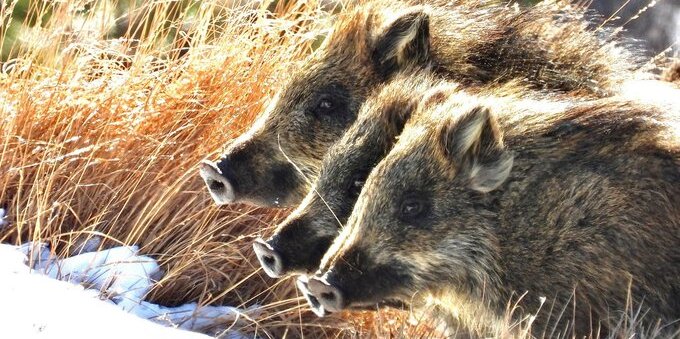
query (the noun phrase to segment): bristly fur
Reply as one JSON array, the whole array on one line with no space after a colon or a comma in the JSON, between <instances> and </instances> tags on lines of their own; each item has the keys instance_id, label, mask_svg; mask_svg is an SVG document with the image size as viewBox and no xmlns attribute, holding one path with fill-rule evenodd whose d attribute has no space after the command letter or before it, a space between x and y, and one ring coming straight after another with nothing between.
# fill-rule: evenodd
<instances>
[{"instance_id":1,"label":"bristly fur","mask_svg":"<svg viewBox=\"0 0 680 339\"><path fill-rule=\"evenodd\" d=\"M217 164L228 176L234 192L234 201L274 207L294 206L300 202L318 173L322 158L330 146L337 141L356 118L361 105L375 88L387 82L400 72L414 68L428 71L466 87L516 82L525 87L576 98L588 98L606 96L617 92L619 87L639 66L633 52L617 40L607 40L607 30L593 28L583 9L560 2L543 3L530 8L511 7L492 2L467 0L437 1L431 4L385 0L378 0L351 6L339 14L331 32L323 44L300 70L293 75L269 110L261 118L259 124L241 138L233 141ZM324 100L330 100L332 108L326 113L319 112L318 105Z\"/></svg>"},{"instance_id":2,"label":"bristly fur","mask_svg":"<svg viewBox=\"0 0 680 339\"><path fill-rule=\"evenodd\" d=\"M375 165L386 156L399 137L407 121L448 99L451 94L465 90L456 84L438 79L428 72L404 72L395 76L389 83L380 87L370 95L362 107L356 120L338 142L331 147L324 158L318 179L312 184L312 188L302 202L288 217L285 221L278 225L276 231L267 242L271 248L277 252L282 263L279 274L300 273L312 273L318 269L322 257L349 217L364 182ZM514 83L509 83L501 86L480 87L464 91L504 97L509 100L547 95L528 90Z\"/></svg>"},{"instance_id":3,"label":"bristly fur","mask_svg":"<svg viewBox=\"0 0 680 339\"><path fill-rule=\"evenodd\" d=\"M662 81L672 82L677 84L680 85L680 60L676 60L666 69L664 71L661 77Z\"/></svg>"},{"instance_id":4,"label":"bristly fur","mask_svg":"<svg viewBox=\"0 0 680 339\"><path fill-rule=\"evenodd\" d=\"M449 311L449 315L484 335L502 330L502 321L509 301L518 305L514 321L537 312L544 297L554 306L537 314L531 329L533 336L549 335L553 329L564 336L606 335L626 311L640 307L646 315L641 321L647 329L660 323L669 334L677 330L680 308L677 294L680 289L680 188L680 115L616 97L589 102L568 102L512 100L454 92L444 104L438 105L408 123L394 148L371 173L344 229L324 257L318 277L342 292L343 308L397 299L416 304L429 301ZM419 203L417 216L403 215L401 205ZM476 180L491 173L492 181Z\"/></svg>"},{"instance_id":5,"label":"bristly fur","mask_svg":"<svg viewBox=\"0 0 680 339\"><path fill-rule=\"evenodd\" d=\"M424 61L436 71L464 84L475 84L523 79L535 88L580 95L606 96L616 92L621 83L630 78L632 73L640 68L642 59L626 41L609 37L609 30L604 27L598 27L585 8L572 5L563 1L547 1L528 8L499 4L494 2L461 0L428 4L424 1L412 1L408 2L379 0L362 4L340 15L327 42L328 55L352 53L357 56L370 55L374 40L402 16L423 13L429 20L429 55L405 62L417 63Z\"/></svg>"}]
</instances>

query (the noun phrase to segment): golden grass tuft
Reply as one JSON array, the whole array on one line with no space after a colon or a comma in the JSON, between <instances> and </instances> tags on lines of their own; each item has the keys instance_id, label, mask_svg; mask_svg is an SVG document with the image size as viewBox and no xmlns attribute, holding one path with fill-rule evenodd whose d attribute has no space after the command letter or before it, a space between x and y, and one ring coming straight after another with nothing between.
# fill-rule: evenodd
<instances>
[{"instance_id":1,"label":"golden grass tuft","mask_svg":"<svg viewBox=\"0 0 680 339\"><path fill-rule=\"evenodd\" d=\"M106 237L104 245L139 244L142 252L159 259L166 274L148 298L167 305L196 301L246 307L256 304L263 305L263 312L252 324L246 324L243 331L276 337L285 332L297 337L303 330L313 335L326 332L321 322L301 321L312 317L299 309L305 302L298 297L291 281L277 282L262 275L251 249L252 238L270 229L282 212L240 206L217 208L211 201L195 168L199 160L215 156L223 144L243 131L290 72L307 55L323 30L326 14L314 3L272 6L238 7L220 1L204 2L190 10L169 6L169 2L149 2L129 12L148 14L139 18L148 33L127 32L128 39L107 40L103 38L110 27L87 24L113 22L113 3L100 0L86 16L77 11L86 1L69 1L31 7L35 16L52 15L42 26L23 29L13 47L13 59L3 63L0 78L0 205L8 208L10 225L0 231L0 241L18 243L34 240L48 241L58 254L65 254L93 234ZM192 49L179 59L178 44ZM168 38L174 26L189 28Z\"/></svg>"}]
</instances>

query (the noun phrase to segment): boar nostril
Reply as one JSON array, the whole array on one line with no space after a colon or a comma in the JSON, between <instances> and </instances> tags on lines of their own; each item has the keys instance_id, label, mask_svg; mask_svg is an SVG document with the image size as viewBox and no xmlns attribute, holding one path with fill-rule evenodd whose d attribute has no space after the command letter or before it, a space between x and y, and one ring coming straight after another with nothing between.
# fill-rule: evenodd
<instances>
[{"instance_id":1,"label":"boar nostril","mask_svg":"<svg viewBox=\"0 0 680 339\"><path fill-rule=\"evenodd\" d=\"M219 205L231 203L235 201L234 187L230 180L224 176L216 164L209 161L203 161L199 166L199 172L206 184L213 200Z\"/></svg>"},{"instance_id":2,"label":"boar nostril","mask_svg":"<svg viewBox=\"0 0 680 339\"><path fill-rule=\"evenodd\" d=\"M322 317L326 315L325 311L318 299L311 293L308 287L308 277L305 275L300 275L296 281L296 285L301 293L307 301L311 309L317 316Z\"/></svg>"},{"instance_id":3,"label":"boar nostril","mask_svg":"<svg viewBox=\"0 0 680 339\"><path fill-rule=\"evenodd\" d=\"M210 179L209 178L206 182L210 190L216 191L220 191L224 189L225 187L226 186L222 183L221 182Z\"/></svg>"},{"instance_id":4,"label":"boar nostril","mask_svg":"<svg viewBox=\"0 0 680 339\"><path fill-rule=\"evenodd\" d=\"M274 257L273 256L265 255L264 254L263 259L264 261L267 266L271 266L275 265L276 261Z\"/></svg>"},{"instance_id":5,"label":"boar nostril","mask_svg":"<svg viewBox=\"0 0 680 339\"><path fill-rule=\"evenodd\" d=\"M273 278L278 278L284 274L283 264L281 255L268 243L258 237L253 244L253 248L258 259L262 267L267 275Z\"/></svg>"},{"instance_id":6,"label":"boar nostril","mask_svg":"<svg viewBox=\"0 0 680 339\"><path fill-rule=\"evenodd\" d=\"M315 296L310 294L309 296L308 294L308 299L312 307L316 309L320 307L321 306L318 300Z\"/></svg>"},{"instance_id":7,"label":"boar nostril","mask_svg":"<svg viewBox=\"0 0 680 339\"><path fill-rule=\"evenodd\" d=\"M311 296L307 298L309 301L311 306L322 309L321 314L326 313L323 311L331 311L333 312L342 310L344 307L343 303L344 303L342 292L336 287L318 278L313 278L309 281L308 286Z\"/></svg>"},{"instance_id":8,"label":"boar nostril","mask_svg":"<svg viewBox=\"0 0 680 339\"><path fill-rule=\"evenodd\" d=\"M333 303L335 303L335 293L331 292L327 292L325 293L321 293L321 298L325 300L329 301Z\"/></svg>"}]
</instances>

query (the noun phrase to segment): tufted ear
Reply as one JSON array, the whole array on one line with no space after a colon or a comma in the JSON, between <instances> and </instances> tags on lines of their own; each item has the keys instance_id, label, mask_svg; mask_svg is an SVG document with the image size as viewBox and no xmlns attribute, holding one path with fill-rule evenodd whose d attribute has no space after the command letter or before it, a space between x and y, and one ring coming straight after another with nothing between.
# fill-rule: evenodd
<instances>
[{"instance_id":1,"label":"tufted ear","mask_svg":"<svg viewBox=\"0 0 680 339\"><path fill-rule=\"evenodd\" d=\"M495 118L487 108L479 106L467 112L453 121L443 126L441 130L441 142L447 155L459 169L459 173L469 176L469 184L472 189L486 193L499 187L509 176L513 163L513 157L503 144L501 131Z\"/></svg>"},{"instance_id":2,"label":"tufted ear","mask_svg":"<svg viewBox=\"0 0 680 339\"><path fill-rule=\"evenodd\" d=\"M429 15L420 8L403 14L397 18L380 31L374 39L372 50L372 57L374 65L379 73L383 76L387 77L410 64L417 64L424 63L427 59L429 52Z\"/></svg>"},{"instance_id":3,"label":"tufted ear","mask_svg":"<svg viewBox=\"0 0 680 339\"><path fill-rule=\"evenodd\" d=\"M405 100L397 100L392 104L390 108L385 110L386 118L388 124L394 133L396 133L395 137L400 134L403 130L408 120L412 117L416 110L418 106L419 101L415 98L404 98Z\"/></svg>"},{"instance_id":4,"label":"tufted ear","mask_svg":"<svg viewBox=\"0 0 680 339\"><path fill-rule=\"evenodd\" d=\"M419 104L419 109L424 111L445 103L451 96L458 92L460 92L459 85L450 83L445 83L447 84L438 85L429 89L423 96Z\"/></svg>"}]
</instances>

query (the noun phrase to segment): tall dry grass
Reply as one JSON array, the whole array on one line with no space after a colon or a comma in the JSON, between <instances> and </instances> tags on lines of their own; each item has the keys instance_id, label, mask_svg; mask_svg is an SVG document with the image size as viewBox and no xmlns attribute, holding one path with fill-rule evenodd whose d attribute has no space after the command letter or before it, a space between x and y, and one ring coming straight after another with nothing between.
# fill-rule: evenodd
<instances>
[{"instance_id":1,"label":"tall dry grass","mask_svg":"<svg viewBox=\"0 0 680 339\"><path fill-rule=\"evenodd\" d=\"M257 209L246 206L215 207L195 170L199 160L216 155L224 143L244 131L280 85L313 49L327 29L328 12L317 1L272 3L265 1L249 6L227 1L130 1L122 15L117 1L60 1L30 1L29 20L43 19L42 24L21 29L12 43L1 47L13 58L2 63L0 86L0 207L8 208L10 225L0 230L1 242L48 241L56 254L67 255L92 236L103 236L105 248L119 244L139 244L143 253L157 258L166 273L147 298L166 305L195 301L245 307L260 305L261 313L236 325L241 332L267 337L349 337L364 336L406 338L439 336L428 321L408 318L407 312L392 311L347 313L325 319L313 317L289 280L274 281L262 274L250 247L254 237L267 234L286 211ZM5 40L16 1L7 1L0 10L0 42ZM111 30L123 27L121 39L109 39Z\"/></svg>"},{"instance_id":2,"label":"tall dry grass","mask_svg":"<svg viewBox=\"0 0 680 339\"><path fill-rule=\"evenodd\" d=\"M303 331L318 333L326 331L320 324L304 321L310 316L301 310L292 282L276 282L261 275L250 247L252 238L270 228L281 213L242 206L215 208L196 172L196 164L205 157L214 155L226 141L242 132L289 73L309 53L321 33L325 15L315 3L280 5L269 14L262 8L229 8L230 4L218 1L203 2L191 13L168 1L147 2L129 10L130 16L140 13L141 32L127 32L132 39L107 40L103 38L115 22L114 3L100 0L88 14L78 14L87 1L35 2L29 11L37 18L52 13L44 25L21 31L11 53L16 58L4 63L0 81L0 203L9 209L10 226L0 231L0 241L18 243L33 240L48 241L60 255L94 234L106 237L105 247L120 243L141 245L141 251L158 259L166 273L148 298L169 305L197 300L203 303L222 303L238 306L263 305L263 313L242 330L276 337L286 332L296 336ZM177 46L191 45L191 51L179 59ZM15 3L10 3L2 12L7 26L7 14ZM172 29L184 25L186 33Z\"/></svg>"}]
</instances>

